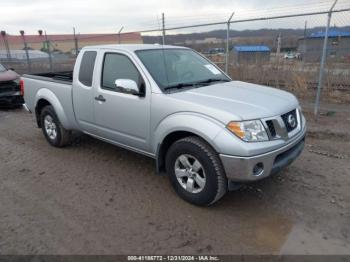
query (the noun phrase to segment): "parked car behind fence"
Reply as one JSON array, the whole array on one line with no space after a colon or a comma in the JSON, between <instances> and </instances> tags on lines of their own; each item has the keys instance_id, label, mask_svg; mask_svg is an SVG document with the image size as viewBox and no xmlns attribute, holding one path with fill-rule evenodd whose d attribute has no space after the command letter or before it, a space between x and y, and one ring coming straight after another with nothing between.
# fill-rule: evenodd
<instances>
[{"instance_id":1,"label":"parked car behind fence","mask_svg":"<svg viewBox=\"0 0 350 262\"><path fill-rule=\"evenodd\" d=\"M21 106L24 102L23 98L23 94L20 87L20 81L19 77L21 77L12 69L8 69L4 66L0 64L0 106Z\"/></svg>"}]
</instances>

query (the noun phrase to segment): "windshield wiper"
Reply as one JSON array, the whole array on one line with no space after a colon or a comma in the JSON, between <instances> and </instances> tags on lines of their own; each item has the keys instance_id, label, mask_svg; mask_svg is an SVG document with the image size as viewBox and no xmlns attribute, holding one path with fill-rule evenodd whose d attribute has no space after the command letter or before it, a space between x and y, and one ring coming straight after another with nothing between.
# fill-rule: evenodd
<instances>
[{"instance_id":1,"label":"windshield wiper","mask_svg":"<svg viewBox=\"0 0 350 262\"><path fill-rule=\"evenodd\" d=\"M210 78L208 79L196 82L196 84L208 84L214 82L228 82L232 81L228 79L214 78Z\"/></svg>"},{"instance_id":2,"label":"windshield wiper","mask_svg":"<svg viewBox=\"0 0 350 262\"><path fill-rule=\"evenodd\" d=\"M180 89L184 87L190 87L195 85L198 83L177 83L179 84L170 85L164 88L164 90L175 89Z\"/></svg>"},{"instance_id":3,"label":"windshield wiper","mask_svg":"<svg viewBox=\"0 0 350 262\"><path fill-rule=\"evenodd\" d=\"M180 83L168 86L164 88L164 90L175 89L180 89L184 87L195 87L200 86L214 82L229 82L232 80L226 79L211 78L209 79L208 79L200 81L185 83Z\"/></svg>"}]
</instances>

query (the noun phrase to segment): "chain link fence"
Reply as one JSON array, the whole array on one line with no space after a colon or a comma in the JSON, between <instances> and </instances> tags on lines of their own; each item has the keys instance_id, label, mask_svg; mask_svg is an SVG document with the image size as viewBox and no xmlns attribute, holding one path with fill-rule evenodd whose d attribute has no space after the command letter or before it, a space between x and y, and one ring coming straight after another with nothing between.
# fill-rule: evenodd
<instances>
[{"instance_id":1,"label":"chain link fence","mask_svg":"<svg viewBox=\"0 0 350 262\"><path fill-rule=\"evenodd\" d=\"M2 30L0 45L0 63L10 68L14 68L19 74L28 73L55 72L73 70L76 57L80 50L85 46L122 43L124 44L143 43L141 34L137 33L115 34L88 34L44 35L40 29L37 35L26 35L23 31L23 35L8 35Z\"/></svg>"},{"instance_id":2,"label":"chain link fence","mask_svg":"<svg viewBox=\"0 0 350 262\"><path fill-rule=\"evenodd\" d=\"M265 13L258 11L247 12L243 14L229 12L225 14L209 16L178 17L174 18L164 16L152 22L144 25L151 28L125 33L120 32L115 34L81 34L51 35L39 31L37 35L9 35L2 31L0 38L0 62L9 68L14 68L19 74L55 71L67 71L72 70L77 55L82 47L91 45L108 44L127 44L134 43L167 44L190 47L206 56L229 74L233 79L271 86L291 91L301 97L314 98L319 82L320 72L326 72L323 76L323 99L339 102L350 102L350 6L345 2L337 4L331 12L329 3L318 2L318 10L312 9L311 5L299 6L297 11L287 6ZM330 17L330 25L328 29L328 42L326 47L324 71L320 67L327 28L328 17Z\"/></svg>"},{"instance_id":3,"label":"chain link fence","mask_svg":"<svg viewBox=\"0 0 350 262\"><path fill-rule=\"evenodd\" d=\"M256 17L240 19L234 16L230 24L230 30L227 32L227 24L211 25L217 29L201 39L184 38L180 43L173 41L174 36L168 35L172 30L167 29L166 43L184 45L194 49L204 54L229 74L233 79L281 88L292 92L302 98L314 99L317 87L322 87L323 99L330 102L339 102L350 103L350 9L336 9L332 12L322 10L317 12L281 15L268 17ZM323 52L328 15L331 15L331 23L328 29L328 42L326 48L324 70L320 68ZM189 27L181 28L175 27L176 34L184 37ZM320 71L324 71L323 86L319 86ZM197 35L202 35L199 30L197 30ZM209 26L203 25L207 31ZM226 31L230 37L226 38Z\"/></svg>"}]
</instances>

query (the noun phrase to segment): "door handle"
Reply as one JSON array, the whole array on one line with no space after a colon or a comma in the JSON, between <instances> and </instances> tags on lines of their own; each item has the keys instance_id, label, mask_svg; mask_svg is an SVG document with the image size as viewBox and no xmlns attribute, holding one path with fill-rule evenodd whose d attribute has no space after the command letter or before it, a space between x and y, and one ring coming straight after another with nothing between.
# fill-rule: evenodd
<instances>
[{"instance_id":1,"label":"door handle","mask_svg":"<svg viewBox=\"0 0 350 262\"><path fill-rule=\"evenodd\" d=\"M95 97L95 100L102 102L105 102L107 100L101 95L97 96L99 97Z\"/></svg>"}]
</instances>

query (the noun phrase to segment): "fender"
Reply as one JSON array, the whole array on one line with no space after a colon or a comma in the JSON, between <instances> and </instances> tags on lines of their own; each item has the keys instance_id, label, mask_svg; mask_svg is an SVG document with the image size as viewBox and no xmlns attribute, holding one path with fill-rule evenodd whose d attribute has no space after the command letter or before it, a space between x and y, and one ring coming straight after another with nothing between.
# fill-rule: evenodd
<instances>
[{"instance_id":1,"label":"fender","mask_svg":"<svg viewBox=\"0 0 350 262\"><path fill-rule=\"evenodd\" d=\"M40 99L44 99L50 103L53 107L56 113L59 120L64 128L69 130L73 128L68 119L60 102L57 97L51 90L45 88L41 88L37 93L35 99L35 107L36 107L38 102Z\"/></svg>"},{"instance_id":2,"label":"fender","mask_svg":"<svg viewBox=\"0 0 350 262\"><path fill-rule=\"evenodd\" d=\"M189 132L194 134L202 138L208 143L217 151L219 151L219 147L213 142L215 138L220 132L225 127L224 124L208 116L202 114L191 112L179 112L171 115L163 119L155 129L153 133L152 148L153 152L156 152L156 159L158 157L160 146L163 140L170 134L174 132L181 131Z\"/></svg>"}]
</instances>

